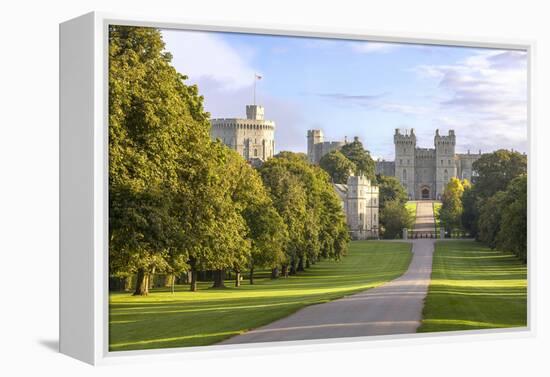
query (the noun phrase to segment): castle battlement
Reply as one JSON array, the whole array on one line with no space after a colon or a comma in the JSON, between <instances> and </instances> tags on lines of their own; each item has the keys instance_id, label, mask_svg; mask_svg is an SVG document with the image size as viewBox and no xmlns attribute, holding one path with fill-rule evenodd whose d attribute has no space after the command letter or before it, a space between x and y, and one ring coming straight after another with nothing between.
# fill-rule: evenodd
<instances>
[{"instance_id":1,"label":"castle battlement","mask_svg":"<svg viewBox=\"0 0 550 377\"><path fill-rule=\"evenodd\" d=\"M274 142L275 122L264 119L264 107L257 105L246 105L246 118L219 118L210 120L211 126L210 134L213 140L218 139L231 148L235 150L248 161L256 165L274 156Z\"/></svg>"},{"instance_id":2,"label":"castle battlement","mask_svg":"<svg viewBox=\"0 0 550 377\"><path fill-rule=\"evenodd\" d=\"M416 136L412 127L410 130L405 129L402 134L402 130L398 129L395 129L394 140L394 144L408 145L415 146L416 144Z\"/></svg>"},{"instance_id":3,"label":"castle battlement","mask_svg":"<svg viewBox=\"0 0 550 377\"><path fill-rule=\"evenodd\" d=\"M416 136L413 128L409 131L396 129L394 136L395 160L391 164L387 161L380 161L376 163L376 171L381 174L394 176L399 179L407 192L410 199L440 199L449 180L453 177L470 180L474 174L473 163L481 156L481 152L477 154L455 154L456 135L454 130L449 130L447 135L441 135L439 130L435 130L434 143L434 148L416 148Z\"/></svg>"}]
</instances>

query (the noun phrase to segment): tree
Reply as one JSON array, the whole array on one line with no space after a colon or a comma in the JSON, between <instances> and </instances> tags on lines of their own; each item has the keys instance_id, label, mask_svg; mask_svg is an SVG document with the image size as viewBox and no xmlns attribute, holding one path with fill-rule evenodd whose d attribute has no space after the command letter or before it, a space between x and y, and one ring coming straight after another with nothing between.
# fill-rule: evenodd
<instances>
[{"instance_id":1,"label":"tree","mask_svg":"<svg viewBox=\"0 0 550 377\"><path fill-rule=\"evenodd\" d=\"M412 226L413 220L412 216L402 203L397 200L391 200L386 202L384 208L380 212L381 231L383 238L390 239L400 238L401 233L404 228L408 228Z\"/></svg>"},{"instance_id":2,"label":"tree","mask_svg":"<svg viewBox=\"0 0 550 377\"><path fill-rule=\"evenodd\" d=\"M178 74L170 64L171 55L165 52L160 33L157 29L120 26L111 26L109 32L109 185L110 266L112 273L124 271L137 274L136 295L147 295L149 274L155 269L159 271L167 266L166 256L173 251L183 255L187 252L182 246L182 225L171 204L180 191L182 184L192 186L196 183L193 179L182 181L180 177L198 172L197 176L208 175L208 169L193 165L192 160L208 161L209 150L208 115L202 108L202 100L195 86L184 85L186 77Z\"/></svg>"},{"instance_id":3,"label":"tree","mask_svg":"<svg viewBox=\"0 0 550 377\"><path fill-rule=\"evenodd\" d=\"M508 185L514 178L527 173L527 157L519 152L504 150L497 150L495 152L481 156L478 160L473 163L473 169L477 174L475 186L478 194L484 198L488 198L499 191L504 191Z\"/></svg>"},{"instance_id":4,"label":"tree","mask_svg":"<svg viewBox=\"0 0 550 377\"><path fill-rule=\"evenodd\" d=\"M506 195L504 191L500 191L484 201L480 209L480 213L479 217L478 226L479 231L478 236L479 240L485 243L490 247L494 249L497 245L496 239L499 232L502 218L502 210L506 203Z\"/></svg>"},{"instance_id":5,"label":"tree","mask_svg":"<svg viewBox=\"0 0 550 377\"><path fill-rule=\"evenodd\" d=\"M289 236L284 248L285 257L281 264L282 268L282 275L288 276L288 264L294 264L299 254L305 249L306 237L304 225L307 214L307 197L305 188L303 184L297 176L291 173L283 158L279 157L268 160L260 169L260 174L278 213L282 218L287 227ZM273 266L273 277L278 277L278 266Z\"/></svg>"},{"instance_id":6,"label":"tree","mask_svg":"<svg viewBox=\"0 0 550 377\"><path fill-rule=\"evenodd\" d=\"M164 45L159 31L151 28L111 26L109 38L109 128L110 252L110 263L113 273L124 270L138 274L135 294L146 295L149 277L153 271L171 273L180 267L190 270L192 277L191 289L196 290L197 270L222 269L232 265L236 260L249 252L248 240L242 237L246 234L246 225L237 206L225 190L231 183L224 170L226 158L225 147L210 141L208 115L202 108L203 99L196 86L185 85L186 76L179 74L171 65L171 55L164 51ZM186 261L186 266L181 265L182 260Z\"/></svg>"},{"instance_id":7,"label":"tree","mask_svg":"<svg viewBox=\"0 0 550 377\"><path fill-rule=\"evenodd\" d=\"M280 263L284 260L284 253L283 249L288 237L285 223L276 211L258 172L254 169L236 152L226 147L226 162L224 169L226 179L230 181L229 186L226 191L231 196L231 200L237 205L239 213L243 218L247 227L245 235L250 244L250 249L243 248L238 258L234 260L232 267L235 272L235 285L239 287L241 274L244 269L248 269L250 273L250 282L253 283L254 267L271 267Z\"/></svg>"},{"instance_id":8,"label":"tree","mask_svg":"<svg viewBox=\"0 0 550 377\"><path fill-rule=\"evenodd\" d=\"M371 156L369 151L365 150L361 142L356 137L353 142L345 144L339 151L350 161L355 164L356 168L354 172L356 176L362 175L374 182L376 181L375 170L375 163Z\"/></svg>"},{"instance_id":9,"label":"tree","mask_svg":"<svg viewBox=\"0 0 550 377\"><path fill-rule=\"evenodd\" d=\"M448 232L452 231L453 229L462 228L462 224L461 221L463 212L462 197L465 189L470 187L469 181L465 180L462 181L456 177L452 177L445 188L442 198L442 204L440 212L440 218L443 225Z\"/></svg>"},{"instance_id":10,"label":"tree","mask_svg":"<svg viewBox=\"0 0 550 377\"><path fill-rule=\"evenodd\" d=\"M502 210L500 229L496 238L496 244L498 248L504 251L512 252L525 262L527 261L527 175L521 175L510 182L505 193L508 204Z\"/></svg>"},{"instance_id":11,"label":"tree","mask_svg":"<svg viewBox=\"0 0 550 377\"><path fill-rule=\"evenodd\" d=\"M287 225L289 238L285 248L285 260L282 266L283 275L292 274L302 270L323 256L338 258L345 254L347 246L347 231L343 232L346 226L342 207L330 181L329 175L323 170L317 166L310 165L302 154L296 154L289 152L283 152L266 162L260 169L260 173L277 211ZM273 276L277 275L276 268Z\"/></svg>"},{"instance_id":12,"label":"tree","mask_svg":"<svg viewBox=\"0 0 550 377\"><path fill-rule=\"evenodd\" d=\"M381 211L384 207L386 202L391 201L396 201L400 203L404 206L408 200L408 195L404 188L399 179L393 176L389 176L377 175L376 177L379 189L379 207Z\"/></svg>"},{"instance_id":13,"label":"tree","mask_svg":"<svg viewBox=\"0 0 550 377\"><path fill-rule=\"evenodd\" d=\"M334 183L346 184L350 173L356 172L357 168L356 165L347 158L339 151L335 150L323 156L319 162L319 166L327 172L331 178Z\"/></svg>"},{"instance_id":14,"label":"tree","mask_svg":"<svg viewBox=\"0 0 550 377\"><path fill-rule=\"evenodd\" d=\"M477 237L478 233L478 225L479 213L482 202L480 197L475 188L475 185L463 189L465 190L462 196L462 204L463 210L461 218L461 222L464 229L469 233L471 237Z\"/></svg>"}]
</instances>

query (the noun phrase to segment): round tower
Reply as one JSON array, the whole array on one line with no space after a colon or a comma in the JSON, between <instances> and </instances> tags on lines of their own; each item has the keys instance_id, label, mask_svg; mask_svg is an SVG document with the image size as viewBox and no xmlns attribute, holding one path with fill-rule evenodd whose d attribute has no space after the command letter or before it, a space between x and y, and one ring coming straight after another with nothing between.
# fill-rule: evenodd
<instances>
[{"instance_id":1,"label":"round tower","mask_svg":"<svg viewBox=\"0 0 550 377\"><path fill-rule=\"evenodd\" d=\"M274 142L275 122L264 119L264 107L257 105L246 105L246 119L240 118L223 118L211 120L211 138L214 140L219 139L227 146L237 151L239 154L252 163L260 163L274 156Z\"/></svg>"}]
</instances>

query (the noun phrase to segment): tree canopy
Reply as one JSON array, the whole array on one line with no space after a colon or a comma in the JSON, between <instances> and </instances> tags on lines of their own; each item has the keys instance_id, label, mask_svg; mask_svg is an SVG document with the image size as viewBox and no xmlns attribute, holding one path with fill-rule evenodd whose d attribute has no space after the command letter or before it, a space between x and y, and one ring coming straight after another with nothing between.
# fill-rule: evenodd
<instances>
[{"instance_id":1,"label":"tree canopy","mask_svg":"<svg viewBox=\"0 0 550 377\"><path fill-rule=\"evenodd\" d=\"M353 142L345 144L340 150L343 155L354 164L356 168L354 172L356 176L363 175L367 178L371 180L372 182L376 182L375 169L375 163L371 156L368 150L364 149L363 144L356 137Z\"/></svg>"},{"instance_id":2,"label":"tree canopy","mask_svg":"<svg viewBox=\"0 0 550 377\"><path fill-rule=\"evenodd\" d=\"M449 232L455 229L460 229L462 225L463 206L462 199L464 191L471 186L469 180L461 180L453 176L446 185L442 198L442 204L440 214L441 222L447 231Z\"/></svg>"},{"instance_id":3,"label":"tree canopy","mask_svg":"<svg viewBox=\"0 0 550 377\"><path fill-rule=\"evenodd\" d=\"M482 155L478 160L473 163L473 170L477 173L476 182L476 191L482 197L487 198L495 194L496 192L505 190L508 185L514 178L527 173L527 157L516 151L498 150L492 153Z\"/></svg>"},{"instance_id":4,"label":"tree canopy","mask_svg":"<svg viewBox=\"0 0 550 377\"><path fill-rule=\"evenodd\" d=\"M351 173L355 173L357 169L356 165L346 157L339 151L335 150L327 154L322 157L319 163L320 167L326 171L329 175L334 183L346 184L349 177Z\"/></svg>"},{"instance_id":5,"label":"tree canopy","mask_svg":"<svg viewBox=\"0 0 550 377\"><path fill-rule=\"evenodd\" d=\"M378 184L379 190L379 207L381 211L385 206L386 202L392 201L396 201L400 203L404 206L408 199L407 193L398 178L391 176L377 175L376 178Z\"/></svg>"},{"instance_id":6,"label":"tree canopy","mask_svg":"<svg viewBox=\"0 0 550 377\"><path fill-rule=\"evenodd\" d=\"M197 87L184 84L186 77L180 74L170 65L171 55L165 51L160 33L157 29L120 26L111 26L109 32L109 180L110 261L112 269L121 272L138 272L138 286L143 285L143 289L136 289L136 294L147 294L146 286L149 272L166 267L166 255L181 255L198 248L192 241L192 228L198 226L189 221L182 221L183 217L190 219L192 211L201 211L202 199L193 188L209 184L215 173L212 168L219 158L209 146L209 134L208 113L204 112Z\"/></svg>"},{"instance_id":7,"label":"tree canopy","mask_svg":"<svg viewBox=\"0 0 550 377\"><path fill-rule=\"evenodd\" d=\"M380 213L381 232L383 238L390 239L400 238L403 229L411 227L414 220L404 204L396 200L390 200L386 202L384 207Z\"/></svg>"},{"instance_id":8,"label":"tree canopy","mask_svg":"<svg viewBox=\"0 0 550 377\"><path fill-rule=\"evenodd\" d=\"M259 170L265 185L279 214L288 228L289 238L285 248L286 261L283 267L283 273L288 272L292 274L303 269L305 263L314 263L322 256L332 258L338 258L346 253L348 237L344 214L338 198L332 186L328 174L318 167L309 164L302 154L284 152L265 162Z\"/></svg>"}]
</instances>

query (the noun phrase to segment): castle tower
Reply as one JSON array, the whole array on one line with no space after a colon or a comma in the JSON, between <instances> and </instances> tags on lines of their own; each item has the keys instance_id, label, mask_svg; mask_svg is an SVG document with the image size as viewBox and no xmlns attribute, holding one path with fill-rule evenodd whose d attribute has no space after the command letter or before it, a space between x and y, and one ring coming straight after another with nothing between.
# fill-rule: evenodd
<instances>
[{"instance_id":1,"label":"castle tower","mask_svg":"<svg viewBox=\"0 0 550 377\"><path fill-rule=\"evenodd\" d=\"M258 105L247 105L246 108L246 115L248 120L264 120L264 109L262 106Z\"/></svg>"},{"instance_id":2,"label":"castle tower","mask_svg":"<svg viewBox=\"0 0 550 377\"><path fill-rule=\"evenodd\" d=\"M307 130L307 148L308 146L307 154L309 162L313 164L317 163L320 158L316 153L317 149L315 146L317 144L323 143L324 139L323 133L320 129Z\"/></svg>"},{"instance_id":3,"label":"castle tower","mask_svg":"<svg viewBox=\"0 0 550 377\"><path fill-rule=\"evenodd\" d=\"M454 131L449 129L448 136L442 136L439 134L439 130L436 130L436 134L434 138L435 151L436 181L436 187L435 198L439 200L443 194L445 188L451 177L457 177L457 169L455 161L455 151L456 139Z\"/></svg>"},{"instance_id":4,"label":"castle tower","mask_svg":"<svg viewBox=\"0 0 550 377\"><path fill-rule=\"evenodd\" d=\"M394 136L395 156L395 175L400 181L404 187L410 199L415 199L415 161L416 137L414 133L414 129L411 129L409 133L405 131L403 135L398 128L397 130L396 128Z\"/></svg>"},{"instance_id":5,"label":"castle tower","mask_svg":"<svg viewBox=\"0 0 550 377\"><path fill-rule=\"evenodd\" d=\"M258 165L270 158L273 157L275 148L274 142L275 122L264 119L264 107L257 105L246 105L246 118L224 118L211 120L211 129L210 133L213 140L218 139L230 148L235 150L253 165Z\"/></svg>"},{"instance_id":6,"label":"castle tower","mask_svg":"<svg viewBox=\"0 0 550 377\"><path fill-rule=\"evenodd\" d=\"M379 190L378 186L373 186L367 178L363 176L355 176L351 175L347 181L347 192L345 205L346 219L351 235L352 239L360 240L364 240L371 237L378 237L379 223Z\"/></svg>"}]
</instances>

